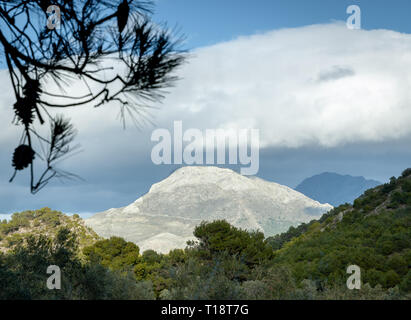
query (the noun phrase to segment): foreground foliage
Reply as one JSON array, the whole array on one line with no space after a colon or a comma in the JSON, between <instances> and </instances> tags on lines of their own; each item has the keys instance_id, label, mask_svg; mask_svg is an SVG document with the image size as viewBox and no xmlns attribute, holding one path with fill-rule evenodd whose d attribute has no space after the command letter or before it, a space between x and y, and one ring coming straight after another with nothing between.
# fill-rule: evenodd
<instances>
[{"instance_id":1,"label":"foreground foliage","mask_svg":"<svg viewBox=\"0 0 411 320\"><path fill-rule=\"evenodd\" d=\"M0 282L3 288L0 293L2 299L223 299L411 299L411 170L407 169L399 179L392 178L390 183L369 190L352 205L347 204L334 209L316 221L293 228L283 234L265 239L262 233L243 230L233 227L225 221L203 222L193 231L197 241L190 242L185 250L175 249L164 255L149 249L141 254L138 246L121 238L96 239L86 246L79 247L76 234L65 228L56 226L57 233L52 237L27 235L0 257ZM27 216L44 216L37 212L15 214L11 222L0 224L0 231L3 236L29 226L25 220ZM52 264L58 265L62 271L62 290L47 290L46 285L46 267ZM354 264L361 268L362 290L347 290L347 267ZM56 223L55 218L46 214L43 223Z\"/></svg>"}]
</instances>

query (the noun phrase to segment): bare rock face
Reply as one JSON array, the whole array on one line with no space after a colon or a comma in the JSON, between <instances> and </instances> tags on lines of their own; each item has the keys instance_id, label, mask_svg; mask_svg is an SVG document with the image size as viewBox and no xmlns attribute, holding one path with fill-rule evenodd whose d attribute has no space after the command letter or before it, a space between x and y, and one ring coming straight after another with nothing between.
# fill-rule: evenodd
<instances>
[{"instance_id":1,"label":"bare rock face","mask_svg":"<svg viewBox=\"0 0 411 320\"><path fill-rule=\"evenodd\" d=\"M289 226L294 226L316 219L334 207L328 204L321 204L288 187L260 179L243 176L231 170L214 167L184 167L174 172L167 178L151 187L149 192L128 206L99 213L86 220L86 224L94 229L102 237L120 236L139 245L142 250L153 249L159 252L167 252L171 249L185 247L186 241L193 239L193 233L194 227L204 221L225 220L237 227L249 230L258 230L264 232L265 236L271 236L288 230Z\"/></svg>"}]
</instances>

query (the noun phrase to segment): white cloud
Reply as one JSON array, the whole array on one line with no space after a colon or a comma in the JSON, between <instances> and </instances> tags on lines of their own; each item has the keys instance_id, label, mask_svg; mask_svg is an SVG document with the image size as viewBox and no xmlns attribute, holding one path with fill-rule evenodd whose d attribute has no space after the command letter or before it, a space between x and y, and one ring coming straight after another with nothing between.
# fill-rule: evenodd
<instances>
[{"instance_id":1,"label":"white cloud","mask_svg":"<svg viewBox=\"0 0 411 320\"><path fill-rule=\"evenodd\" d=\"M363 142L388 141L411 135L411 35L385 30L348 30L343 22L279 30L242 38L195 50L189 62L179 71L182 79L166 98L159 111L153 110L156 126L172 128L174 120L183 120L183 129L245 128L252 127L260 130L261 145L295 147L307 145L337 146L352 142ZM91 159L105 160L104 156L109 150L112 161L136 161L149 159L152 143L149 138L154 127L146 127L141 133L132 128L124 132L117 118L118 107L108 105L96 110L86 107L66 111L80 131L79 140L86 152L69 160L84 166L88 163L96 164ZM1 107L0 118L12 119L11 105L13 101L11 89L1 91ZM15 144L19 137L15 128L3 129L0 136L0 144L11 141ZM5 72L1 78L2 83L9 82Z\"/></svg>"},{"instance_id":2,"label":"white cloud","mask_svg":"<svg viewBox=\"0 0 411 320\"><path fill-rule=\"evenodd\" d=\"M159 114L162 120L183 118L199 127L243 126L248 123L260 129L263 145L296 147L309 144L318 144L326 146L335 146L351 142L382 141L411 135L411 92L410 88L411 72L411 36L387 30L349 30L341 23L317 25L293 29L285 29L239 39L198 50L191 62L182 72L184 79L167 99L165 105L166 112Z\"/></svg>"},{"instance_id":3,"label":"white cloud","mask_svg":"<svg viewBox=\"0 0 411 320\"><path fill-rule=\"evenodd\" d=\"M0 221L6 220L10 220L11 218L11 214L0 214Z\"/></svg>"}]
</instances>

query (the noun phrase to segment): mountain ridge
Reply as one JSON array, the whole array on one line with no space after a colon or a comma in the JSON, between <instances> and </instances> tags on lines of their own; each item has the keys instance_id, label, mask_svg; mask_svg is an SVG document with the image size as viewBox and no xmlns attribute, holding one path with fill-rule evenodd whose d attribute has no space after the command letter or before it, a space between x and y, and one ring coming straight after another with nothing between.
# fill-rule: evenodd
<instances>
[{"instance_id":1,"label":"mountain ridge","mask_svg":"<svg viewBox=\"0 0 411 320\"><path fill-rule=\"evenodd\" d=\"M254 177L250 178L241 175L229 169L214 167L194 167L181 167L172 173L169 177L153 185L147 193L129 205L118 209L114 208L97 214L86 220L86 224L91 227L100 235L104 237L113 236L120 236L139 245L143 249L156 249L163 252L174 248L173 244L181 249L183 243L193 239L192 233L195 226L204 221L225 219L234 225L244 229L262 231L269 236L285 231L291 226L310 221L331 209L332 205L319 203L288 187L279 184ZM168 242L168 246L155 245L155 239L160 239L163 244Z\"/></svg>"},{"instance_id":2,"label":"mountain ridge","mask_svg":"<svg viewBox=\"0 0 411 320\"><path fill-rule=\"evenodd\" d=\"M327 202L335 207L345 203L351 203L360 196L367 190L382 184L381 182L371 179L367 179L362 176L354 176L346 174L340 174L333 172L324 172L305 179L294 189L313 199L323 203Z\"/></svg>"}]
</instances>

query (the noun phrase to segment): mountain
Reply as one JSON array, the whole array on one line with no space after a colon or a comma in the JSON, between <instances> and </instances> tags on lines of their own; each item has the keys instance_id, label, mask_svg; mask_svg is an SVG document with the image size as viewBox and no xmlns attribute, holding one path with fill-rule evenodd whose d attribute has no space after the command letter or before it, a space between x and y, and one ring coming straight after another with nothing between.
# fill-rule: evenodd
<instances>
[{"instance_id":1,"label":"mountain","mask_svg":"<svg viewBox=\"0 0 411 320\"><path fill-rule=\"evenodd\" d=\"M306 179L294 189L307 196L322 203L328 203L334 206L338 206L345 203L353 203L354 200L360 196L368 189L373 188L381 184L382 183L374 180L367 180L363 177L355 177L348 175L342 175L335 173L326 172Z\"/></svg>"},{"instance_id":2,"label":"mountain","mask_svg":"<svg viewBox=\"0 0 411 320\"><path fill-rule=\"evenodd\" d=\"M149 192L128 206L99 213L86 220L86 224L92 228L102 237L119 236L138 244L142 250L151 249L161 252L166 252L174 248L183 248L188 240L192 240L194 227L204 221L210 221L224 219L235 226L249 230L262 230L266 236L274 235L285 231L290 227L318 218L324 213L332 209L332 205L319 203L288 187L256 178L245 177L231 170L214 167L184 167L177 170L164 180L152 186Z\"/></svg>"}]
</instances>

